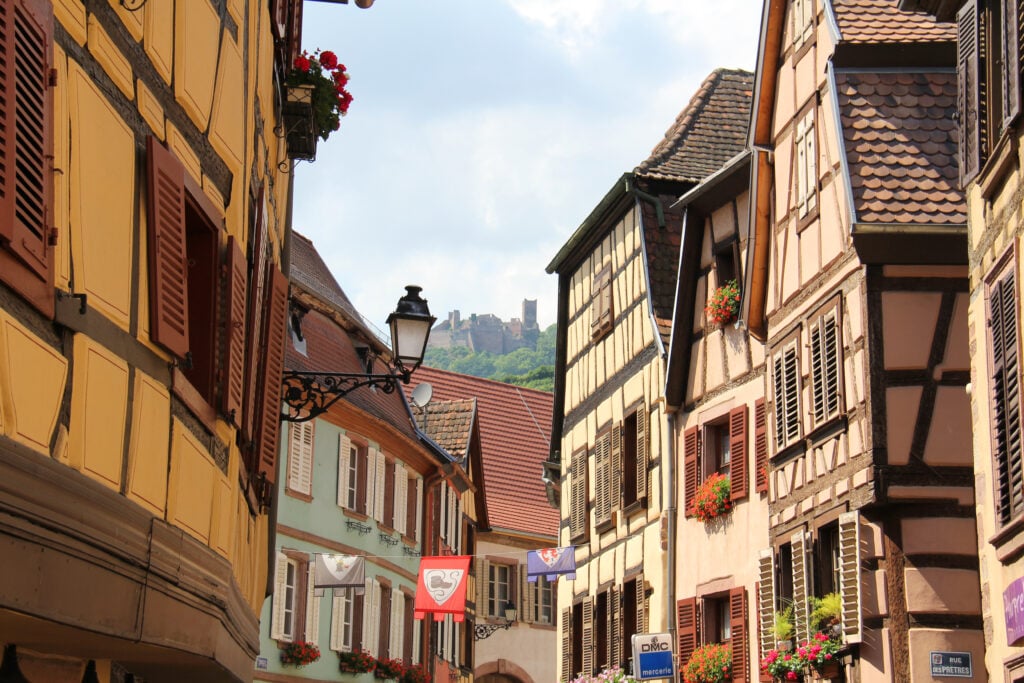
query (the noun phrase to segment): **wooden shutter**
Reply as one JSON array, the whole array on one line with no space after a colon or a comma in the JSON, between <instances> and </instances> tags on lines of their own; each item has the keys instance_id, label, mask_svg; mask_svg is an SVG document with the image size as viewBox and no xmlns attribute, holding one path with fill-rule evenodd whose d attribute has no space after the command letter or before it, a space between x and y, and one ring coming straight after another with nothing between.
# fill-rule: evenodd
<instances>
[{"instance_id":1,"label":"wooden shutter","mask_svg":"<svg viewBox=\"0 0 1024 683\"><path fill-rule=\"evenodd\" d=\"M286 69L291 67L295 60L300 54L301 48L303 0L289 0L290 10L288 42L288 49Z\"/></svg>"},{"instance_id":2,"label":"wooden shutter","mask_svg":"<svg viewBox=\"0 0 1024 683\"><path fill-rule=\"evenodd\" d=\"M255 446L259 454L259 473L265 476L269 484L276 480L276 466L281 410L281 379L283 367L287 309L288 279L274 266L271 276L271 291L266 318L265 349L266 354L263 370L262 393L262 404L260 411L259 437Z\"/></svg>"},{"instance_id":3,"label":"wooden shutter","mask_svg":"<svg viewBox=\"0 0 1024 683\"><path fill-rule=\"evenodd\" d=\"M610 519L611 503L610 471L611 467L611 440L610 433L599 438L596 444L595 466L596 480L595 493L596 497L595 508L595 523L600 524Z\"/></svg>"},{"instance_id":4,"label":"wooden shutter","mask_svg":"<svg viewBox=\"0 0 1024 683\"><path fill-rule=\"evenodd\" d=\"M1004 0L1001 4L1002 17L1001 22L1003 33L1001 41L1002 59L1002 128L1005 129L1020 111L1020 47L1018 39L1018 0Z\"/></svg>"},{"instance_id":5,"label":"wooden shutter","mask_svg":"<svg viewBox=\"0 0 1024 683\"><path fill-rule=\"evenodd\" d=\"M746 498L748 494L747 441L747 421L748 407L744 404L729 412L730 467L730 499L734 501Z\"/></svg>"},{"instance_id":6,"label":"wooden shutter","mask_svg":"<svg viewBox=\"0 0 1024 683\"><path fill-rule=\"evenodd\" d=\"M229 236L226 255L227 287L227 318L225 326L225 335L223 373L224 380L221 390L221 410L235 426L240 427L242 423L242 409L243 405L246 332L247 263L243 252L234 236Z\"/></svg>"},{"instance_id":7,"label":"wooden shutter","mask_svg":"<svg viewBox=\"0 0 1024 683\"><path fill-rule=\"evenodd\" d=\"M635 579L637 620L636 625L636 633L642 634L649 632L649 616L647 606L647 588L643 574L638 574Z\"/></svg>"},{"instance_id":8,"label":"wooden shutter","mask_svg":"<svg viewBox=\"0 0 1024 683\"><path fill-rule=\"evenodd\" d=\"M392 607L391 612L389 644L389 652L391 657L397 659L402 659L404 652L404 611L405 595L399 590L391 590L391 597Z\"/></svg>"},{"instance_id":9,"label":"wooden shutter","mask_svg":"<svg viewBox=\"0 0 1024 683\"><path fill-rule=\"evenodd\" d=\"M983 41L983 28L976 0L968 0L957 14L958 34L957 49L959 140L959 159L961 187L965 187L978 174L981 164L984 128L980 88L980 77L984 72L984 56L981 52Z\"/></svg>"},{"instance_id":10,"label":"wooden shutter","mask_svg":"<svg viewBox=\"0 0 1024 683\"><path fill-rule=\"evenodd\" d=\"M764 398L760 398L755 402L754 421L755 428L754 433L755 475L755 490L759 493L768 491L768 449L766 423L766 411Z\"/></svg>"},{"instance_id":11,"label":"wooden shutter","mask_svg":"<svg viewBox=\"0 0 1024 683\"><path fill-rule=\"evenodd\" d=\"M993 404L997 475L997 507L1001 524L1006 524L1024 509L1024 475L1021 450L1020 385L1019 372L1016 290L1012 270L1007 276L997 281L990 293L989 306L989 321L992 340L993 378Z\"/></svg>"},{"instance_id":12,"label":"wooden shutter","mask_svg":"<svg viewBox=\"0 0 1024 683\"><path fill-rule=\"evenodd\" d=\"M416 659L415 636L415 624L417 623L414 617L414 596L403 594L403 659L408 664L414 663Z\"/></svg>"},{"instance_id":13,"label":"wooden shutter","mask_svg":"<svg viewBox=\"0 0 1024 683\"><path fill-rule=\"evenodd\" d=\"M184 165L154 137L150 135L147 139L148 181L147 213L150 299L150 334L152 339L180 358L184 358L189 349L188 301L187 284L188 278L185 233L185 204Z\"/></svg>"},{"instance_id":14,"label":"wooden shutter","mask_svg":"<svg viewBox=\"0 0 1024 683\"><path fill-rule=\"evenodd\" d=\"M376 499L377 475L377 455L378 451L370 446L367 450L367 459L366 492L365 496L366 508L359 510L368 516L376 519L377 515Z\"/></svg>"},{"instance_id":15,"label":"wooden shutter","mask_svg":"<svg viewBox=\"0 0 1024 683\"><path fill-rule=\"evenodd\" d=\"M385 526L392 529L396 529L395 512L396 498L395 494L396 480L396 467L394 461L385 461L384 466L384 476L382 490L383 505L381 516L381 520Z\"/></svg>"},{"instance_id":16,"label":"wooden shutter","mask_svg":"<svg viewBox=\"0 0 1024 683\"><path fill-rule=\"evenodd\" d=\"M622 589L612 586L609 591L609 611L610 623L608 631L610 641L608 649L612 666L620 666L624 660L623 654L622 631Z\"/></svg>"},{"instance_id":17,"label":"wooden shutter","mask_svg":"<svg viewBox=\"0 0 1024 683\"><path fill-rule=\"evenodd\" d=\"M402 535L406 534L406 524L408 501L407 495L408 485L408 476L406 468L400 463L394 463L395 470L394 480L393 527Z\"/></svg>"},{"instance_id":18,"label":"wooden shutter","mask_svg":"<svg viewBox=\"0 0 1024 683\"><path fill-rule=\"evenodd\" d=\"M516 566L516 572L518 588L517 595L518 614L517 618L520 622L529 624L533 622L533 607L537 583L527 581L527 569L526 565L520 564Z\"/></svg>"},{"instance_id":19,"label":"wooden shutter","mask_svg":"<svg viewBox=\"0 0 1024 683\"><path fill-rule=\"evenodd\" d=\"M313 458L313 446L314 440L313 421L298 423L290 423L289 428L288 473L287 485L289 489L307 495L311 495L311 474Z\"/></svg>"},{"instance_id":20,"label":"wooden shutter","mask_svg":"<svg viewBox=\"0 0 1024 683\"><path fill-rule=\"evenodd\" d=\"M352 629L351 646L353 651L357 651L365 649L363 639L363 625L366 599L368 594L364 591L363 595L356 594L354 589L350 589L349 596L353 601L352 618Z\"/></svg>"},{"instance_id":21,"label":"wooden shutter","mask_svg":"<svg viewBox=\"0 0 1024 683\"><path fill-rule=\"evenodd\" d=\"M609 473L608 477L609 483L609 518L611 510L621 509L622 496L623 438L621 425L616 425L609 436L610 444Z\"/></svg>"},{"instance_id":22,"label":"wooden shutter","mask_svg":"<svg viewBox=\"0 0 1024 683\"><path fill-rule=\"evenodd\" d=\"M369 458L369 450L365 447L359 447L356 453L357 463L356 474L357 478L356 487L356 511L366 514L368 498L367 492L370 482L370 478L373 472Z\"/></svg>"},{"instance_id":23,"label":"wooden shutter","mask_svg":"<svg viewBox=\"0 0 1024 683\"><path fill-rule=\"evenodd\" d=\"M54 275L53 250L50 245L50 213L52 205L53 114L52 89L48 81L52 58L53 14L50 3L39 0L9 0L0 6L0 63L3 67L0 101L0 277L24 296L34 306L51 318L54 312Z\"/></svg>"},{"instance_id":24,"label":"wooden shutter","mask_svg":"<svg viewBox=\"0 0 1024 683\"><path fill-rule=\"evenodd\" d=\"M772 378L774 420L776 447L776 451L782 450L786 444L785 413L785 390L783 353L781 351L772 358L773 371Z\"/></svg>"},{"instance_id":25,"label":"wooden shutter","mask_svg":"<svg viewBox=\"0 0 1024 683\"><path fill-rule=\"evenodd\" d=\"M575 451L572 456L570 504L570 536L574 539L585 537L587 529L587 471L588 459L586 450Z\"/></svg>"},{"instance_id":26,"label":"wooden shutter","mask_svg":"<svg viewBox=\"0 0 1024 683\"><path fill-rule=\"evenodd\" d=\"M692 427L684 432L684 464L683 468L684 484L684 508L686 517L691 517L691 507L695 499L699 481L700 427Z\"/></svg>"},{"instance_id":27,"label":"wooden shutter","mask_svg":"<svg viewBox=\"0 0 1024 683\"><path fill-rule=\"evenodd\" d=\"M304 635L304 640L308 642L318 643L319 639L319 619L321 598L315 595L314 582L315 584L315 561L311 560L307 566L306 597L306 605Z\"/></svg>"},{"instance_id":28,"label":"wooden shutter","mask_svg":"<svg viewBox=\"0 0 1024 683\"><path fill-rule=\"evenodd\" d=\"M747 599L745 586L730 588L729 595L730 625L731 633L730 639L732 663L732 680L736 683L746 683L749 679L749 644L747 640Z\"/></svg>"},{"instance_id":29,"label":"wooden shutter","mask_svg":"<svg viewBox=\"0 0 1024 683\"><path fill-rule=\"evenodd\" d=\"M391 632L392 602L392 591L390 585L381 585L379 588L379 600L376 604L378 608L377 612L378 628L378 652L380 657L393 657L390 640Z\"/></svg>"},{"instance_id":30,"label":"wooden shutter","mask_svg":"<svg viewBox=\"0 0 1024 683\"><path fill-rule=\"evenodd\" d=\"M840 593L842 600L842 614L841 618L845 641L849 643L859 643L862 639L861 619L860 562L859 550L860 540L858 512L849 512L841 515L839 519L839 575Z\"/></svg>"},{"instance_id":31,"label":"wooden shutter","mask_svg":"<svg viewBox=\"0 0 1024 683\"><path fill-rule=\"evenodd\" d=\"M384 454L380 450L374 449L376 473L374 479L374 510L371 516L379 522L383 523L384 519L384 513L385 491L388 486L388 482L386 478L386 460Z\"/></svg>"},{"instance_id":32,"label":"wooden shutter","mask_svg":"<svg viewBox=\"0 0 1024 683\"><path fill-rule=\"evenodd\" d=\"M636 413L637 434L636 439L636 498L642 505L646 506L647 502L648 489L649 437L649 414L645 406L640 406Z\"/></svg>"},{"instance_id":33,"label":"wooden shutter","mask_svg":"<svg viewBox=\"0 0 1024 683\"><path fill-rule=\"evenodd\" d=\"M582 649L583 647L582 659L583 673L589 676L594 674L595 644L593 641L593 634L594 630L593 617L594 607L592 598L588 598L582 604Z\"/></svg>"},{"instance_id":34,"label":"wooden shutter","mask_svg":"<svg viewBox=\"0 0 1024 683\"><path fill-rule=\"evenodd\" d=\"M838 415L840 407L840 367L841 363L839 327L836 311L823 316L822 327L824 366L825 375L824 379L825 397L825 413L828 418Z\"/></svg>"},{"instance_id":35,"label":"wooden shutter","mask_svg":"<svg viewBox=\"0 0 1024 683\"><path fill-rule=\"evenodd\" d=\"M344 434L339 434L338 467L337 505L340 507L347 507L349 486L350 486L351 450L351 440Z\"/></svg>"},{"instance_id":36,"label":"wooden shutter","mask_svg":"<svg viewBox=\"0 0 1024 683\"><path fill-rule=\"evenodd\" d=\"M812 386L812 410L815 424L819 424L824 421L826 414L825 402L824 367L821 321L819 320L810 326L810 346Z\"/></svg>"},{"instance_id":37,"label":"wooden shutter","mask_svg":"<svg viewBox=\"0 0 1024 683\"><path fill-rule=\"evenodd\" d=\"M422 526L423 494L423 479L417 476L416 483L415 529L416 529L415 539L422 543Z\"/></svg>"},{"instance_id":38,"label":"wooden shutter","mask_svg":"<svg viewBox=\"0 0 1024 683\"><path fill-rule=\"evenodd\" d=\"M809 616L808 601L811 596L809 551L810 547L810 534L800 531L791 536L793 584L793 611L795 639L799 642L804 642L810 638Z\"/></svg>"},{"instance_id":39,"label":"wooden shutter","mask_svg":"<svg viewBox=\"0 0 1024 683\"><path fill-rule=\"evenodd\" d=\"M489 616L489 579L490 563L485 557L475 557L474 559L477 589L476 596L476 610L478 616Z\"/></svg>"},{"instance_id":40,"label":"wooden shutter","mask_svg":"<svg viewBox=\"0 0 1024 683\"><path fill-rule=\"evenodd\" d=\"M681 671L690 658L693 652L698 646L700 642L700 634L698 608L698 603L695 597L682 599L677 602L676 613L678 667Z\"/></svg>"},{"instance_id":41,"label":"wooden shutter","mask_svg":"<svg viewBox=\"0 0 1024 683\"><path fill-rule=\"evenodd\" d=\"M561 683L566 683L576 676L571 670L573 657L572 656L572 608L562 609L561 616L561 631L560 635L561 643L561 663L559 679Z\"/></svg>"},{"instance_id":42,"label":"wooden shutter","mask_svg":"<svg viewBox=\"0 0 1024 683\"><path fill-rule=\"evenodd\" d=\"M242 431L244 438L251 440L255 438L258 422L257 406L260 402L259 382L260 378L260 369L264 358L259 343L264 325L263 320L267 298L266 281L268 272L267 261L267 224L269 219L266 203L266 189L264 184L259 190L258 195L251 207L253 224L250 239L251 253L250 272L252 276L249 288L247 344L247 357L245 373L245 392L243 400ZM254 463L249 462L250 469L254 469Z\"/></svg>"},{"instance_id":43,"label":"wooden shutter","mask_svg":"<svg viewBox=\"0 0 1024 683\"><path fill-rule=\"evenodd\" d=\"M272 601L272 611L270 629L270 638L280 640L284 638L285 614L284 605L288 563L287 558L283 553L277 552L276 557L274 587Z\"/></svg>"},{"instance_id":44,"label":"wooden shutter","mask_svg":"<svg viewBox=\"0 0 1024 683\"><path fill-rule=\"evenodd\" d=\"M344 617L346 602L350 598L349 589L346 589L341 595L335 593L332 598L331 627L329 642L329 648L336 652L344 650Z\"/></svg>"},{"instance_id":45,"label":"wooden shutter","mask_svg":"<svg viewBox=\"0 0 1024 683\"><path fill-rule=\"evenodd\" d=\"M770 649L775 649L776 643L774 624L775 605L774 588L775 569L774 562L774 551L771 547L760 551L758 557L758 582L757 586L759 641L760 645L759 654L762 659Z\"/></svg>"}]
</instances>

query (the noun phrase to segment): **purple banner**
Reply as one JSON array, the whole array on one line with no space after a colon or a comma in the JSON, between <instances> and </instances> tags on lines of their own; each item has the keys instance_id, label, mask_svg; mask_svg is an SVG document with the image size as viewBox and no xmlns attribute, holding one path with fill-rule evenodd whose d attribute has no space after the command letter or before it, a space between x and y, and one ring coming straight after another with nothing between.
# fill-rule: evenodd
<instances>
[{"instance_id":1,"label":"purple banner","mask_svg":"<svg viewBox=\"0 0 1024 683\"><path fill-rule=\"evenodd\" d=\"M550 548L527 552L527 578L529 582L536 582L538 576L545 576L548 581L555 581L561 575L571 579L575 579L576 564L573 545L568 547Z\"/></svg>"},{"instance_id":2,"label":"purple banner","mask_svg":"<svg viewBox=\"0 0 1024 683\"><path fill-rule=\"evenodd\" d=\"M1012 646L1024 639L1024 577L1017 579L1010 583L1003 593L1004 613L1008 644Z\"/></svg>"}]
</instances>

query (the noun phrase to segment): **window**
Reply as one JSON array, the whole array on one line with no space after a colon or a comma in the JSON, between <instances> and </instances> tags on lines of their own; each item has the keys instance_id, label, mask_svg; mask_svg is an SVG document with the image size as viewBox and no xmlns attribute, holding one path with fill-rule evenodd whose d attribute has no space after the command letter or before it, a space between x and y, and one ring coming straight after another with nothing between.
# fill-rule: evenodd
<instances>
[{"instance_id":1,"label":"window","mask_svg":"<svg viewBox=\"0 0 1024 683\"><path fill-rule=\"evenodd\" d=\"M772 377L775 418L775 439L776 451L780 451L800 439L799 358L796 339L791 339L773 353L772 366Z\"/></svg>"},{"instance_id":2,"label":"window","mask_svg":"<svg viewBox=\"0 0 1024 683\"><path fill-rule=\"evenodd\" d=\"M839 325L839 302L828 305L826 310L815 317L809 324L813 414L815 426L820 425L841 413L841 349Z\"/></svg>"},{"instance_id":3,"label":"window","mask_svg":"<svg viewBox=\"0 0 1024 683\"><path fill-rule=\"evenodd\" d=\"M285 563L285 580L283 586L284 593L282 603L282 634L285 640L293 640L296 631L295 624L297 608L298 574L298 562L289 558Z\"/></svg>"},{"instance_id":4,"label":"window","mask_svg":"<svg viewBox=\"0 0 1024 683\"><path fill-rule=\"evenodd\" d=\"M639 574L623 583L622 593L622 657L625 661L631 659L632 647L632 635L648 633L648 600L646 586L643 575Z\"/></svg>"},{"instance_id":5,"label":"window","mask_svg":"<svg viewBox=\"0 0 1024 683\"><path fill-rule=\"evenodd\" d=\"M594 450L595 454L595 525L600 526L612 523L612 512L619 507L621 486L621 472L622 430L618 426L598 437Z\"/></svg>"},{"instance_id":6,"label":"window","mask_svg":"<svg viewBox=\"0 0 1024 683\"><path fill-rule=\"evenodd\" d=\"M287 486L290 491L306 496L312 496L311 482L313 459L314 421L296 423L290 423L289 428L288 471Z\"/></svg>"},{"instance_id":7,"label":"window","mask_svg":"<svg viewBox=\"0 0 1024 683\"><path fill-rule=\"evenodd\" d=\"M527 605L527 618L529 622L540 624L553 624L555 592L552 584L543 576L538 576L536 582L527 582L527 592L529 597Z\"/></svg>"},{"instance_id":8,"label":"window","mask_svg":"<svg viewBox=\"0 0 1024 683\"><path fill-rule=\"evenodd\" d=\"M508 602L513 600L512 589L515 571L512 566L501 564L489 563L487 583L488 590L487 595L487 616L492 617L505 618L505 608Z\"/></svg>"},{"instance_id":9,"label":"window","mask_svg":"<svg viewBox=\"0 0 1024 683\"><path fill-rule=\"evenodd\" d=\"M369 450L367 446L352 440L349 436L342 434L339 438L338 491L337 504L348 510L367 515L369 468Z\"/></svg>"},{"instance_id":10,"label":"window","mask_svg":"<svg viewBox=\"0 0 1024 683\"><path fill-rule=\"evenodd\" d=\"M714 247L715 269L716 281L718 288L733 280L739 281L737 264L739 263L738 252L739 245L738 240L734 237L727 242Z\"/></svg>"},{"instance_id":11,"label":"window","mask_svg":"<svg viewBox=\"0 0 1024 683\"><path fill-rule=\"evenodd\" d=\"M277 554L270 632L270 637L279 641L290 642L302 641L317 642L319 621L319 601L313 588L313 568L307 555L290 551L284 551Z\"/></svg>"},{"instance_id":12,"label":"window","mask_svg":"<svg viewBox=\"0 0 1024 683\"><path fill-rule=\"evenodd\" d=\"M414 594L403 592L403 620L402 657L406 664L411 664L415 662L416 652L416 643L415 630L417 622L414 618L414 607L415 603Z\"/></svg>"},{"instance_id":13,"label":"window","mask_svg":"<svg viewBox=\"0 0 1024 683\"><path fill-rule=\"evenodd\" d=\"M53 27L53 15L47 4L41 12L32 4L18 0L5 3L11 16L5 16L5 40L0 49L0 64L4 65L3 77L10 93L0 105L0 114L5 122L5 135L0 155L4 160L0 182L0 278L45 315L52 317L54 313L54 259L48 215L52 210L53 174L53 89L48 83Z\"/></svg>"},{"instance_id":14,"label":"window","mask_svg":"<svg viewBox=\"0 0 1024 683\"><path fill-rule=\"evenodd\" d=\"M570 475L570 538L575 541L587 537L588 530L587 491L587 478L588 456L586 448L573 452Z\"/></svg>"},{"instance_id":15,"label":"window","mask_svg":"<svg viewBox=\"0 0 1024 683\"><path fill-rule=\"evenodd\" d=\"M793 0L791 8L792 22L792 40L794 47L798 49L806 43L813 35L815 24L815 17L814 0Z\"/></svg>"},{"instance_id":16,"label":"window","mask_svg":"<svg viewBox=\"0 0 1024 683\"><path fill-rule=\"evenodd\" d=\"M614 311L612 289L612 278L611 263L604 265L594 277L592 293L592 335L595 339L604 336L612 329Z\"/></svg>"},{"instance_id":17,"label":"window","mask_svg":"<svg viewBox=\"0 0 1024 683\"><path fill-rule=\"evenodd\" d=\"M999 522L1003 526L1024 512L1024 469L1022 465L1021 440L1020 371L1018 353L1017 297L1012 259L1011 264L1002 275L988 287L988 324L991 349L991 374L992 378L991 409L994 417L993 446L996 470L996 493Z\"/></svg>"},{"instance_id":18,"label":"window","mask_svg":"<svg viewBox=\"0 0 1024 683\"><path fill-rule=\"evenodd\" d=\"M690 516L690 511L701 483L714 473L726 474L729 479L731 501L739 501L748 495L747 442L747 406L743 404L701 426L695 426L686 430L683 435L684 503L686 516Z\"/></svg>"},{"instance_id":19,"label":"window","mask_svg":"<svg viewBox=\"0 0 1024 683\"><path fill-rule=\"evenodd\" d=\"M641 405L624 419L622 430L622 451L623 505L627 507L638 503L642 506L646 506L649 455L648 432L649 417L645 406Z\"/></svg>"},{"instance_id":20,"label":"window","mask_svg":"<svg viewBox=\"0 0 1024 683\"><path fill-rule=\"evenodd\" d=\"M715 423L707 425L705 429L706 440L704 469L703 476L705 477L717 472L727 475L731 457L728 419L723 419Z\"/></svg>"},{"instance_id":21,"label":"window","mask_svg":"<svg viewBox=\"0 0 1024 683\"><path fill-rule=\"evenodd\" d=\"M817 169L815 119L815 108L813 104L797 121L794 143L795 147L794 156L796 164L796 191L795 198L798 217L802 219L810 214L817 206Z\"/></svg>"},{"instance_id":22,"label":"window","mask_svg":"<svg viewBox=\"0 0 1024 683\"><path fill-rule=\"evenodd\" d=\"M838 523L832 523L819 529L814 550L814 568L815 572L814 591L817 597L821 597L839 590L839 575L840 571L839 558L839 542Z\"/></svg>"},{"instance_id":23,"label":"window","mask_svg":"<svg viewBox=\"0 0 1024 683\"><path fill-rule=\"evenodd\" d=\"M735 587L723 593L679 600L676 607L677 649L680 668L685 665L694 651L701 645L713 643L723 643L731 646L732 660L732 680L749 681L749 644L747 638L747 596L745 587Z\"/></svg>"},{"instance_id":24,"label":"window","mask_svg":"<svg viewBox=\"0 0 1024 683\"><path fill-rule=\"evenodd\" d=\"M332 601L332 616L330 648L335 651L354 651L362 649L363 604L364 596L356 593L356 589L348 588L335 592Z\"/></svg>"}]
</instances>

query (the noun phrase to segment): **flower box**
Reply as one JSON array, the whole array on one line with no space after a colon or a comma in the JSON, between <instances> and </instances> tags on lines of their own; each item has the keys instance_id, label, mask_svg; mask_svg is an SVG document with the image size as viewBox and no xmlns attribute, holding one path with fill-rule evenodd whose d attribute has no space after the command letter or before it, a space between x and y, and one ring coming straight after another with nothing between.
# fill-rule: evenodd
<instances>
[{"instance_id":1,"label":"flower box","mask_svg":"<svg viewBox=\"0 0 1024 683\"><path fill-rule=\"evenodd\" d=\"M709 322L718 326L724 326L737 320L740 304L740 291L736 279L729 281L715 289L705 309L705 313Z\"/></svg>"},{"instance_id":2,"label":"flower box","mask_svg":"<svg viewBox=\"0 0 1024 683\"><path fill-rule=\"evenodd\" d=\"M282 108L288 156L293 159L314 160L316 155L317 137L314 128L312 100L314 86L310 85L295 85L286 87L286 99Z\"/></svg>"},{"instance_id":3,"label":"flower box","mask_svg":"<svg viewBox=\"0 0 1024 683\"><path fill-rule=\"evenodd\" d=\"M320 652L318 646L314 643L302 641L297 641L284 644L281 649L280 658L282 664L287 665L304 666L319 660L320 656Z\"/></svg>"},{"instance_id":4,"label":"flower box","mask_svg":"<svg viewBox=\"0 0 1024 683\"><path fill-rule=\"evenodd\" d=\"M731 489L729 477L719 473L713 473L699 485L689 510L689 514L706 523L729 512L732 506L730 497Z\"/></svg>"}]
</instances>

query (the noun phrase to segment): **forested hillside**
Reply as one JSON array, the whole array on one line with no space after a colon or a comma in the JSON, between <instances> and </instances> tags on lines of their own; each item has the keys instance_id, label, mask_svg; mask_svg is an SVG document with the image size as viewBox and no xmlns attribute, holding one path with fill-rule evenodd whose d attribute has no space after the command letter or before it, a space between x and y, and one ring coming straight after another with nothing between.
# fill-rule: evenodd
<instances>
[{"instance_id":1,"label":"forested hillside","mask_svg":"<svg viewBox=\"0 0 1024 683\"><path fill-rule=\"evenodd\" d=\"M541 332L535 349L522 348L505 355L498 355L487 352L476 353L465 347L427 349L424 365L545 391L553 391L556 328L554 324Z\"/></svg>"}]
</instances>

